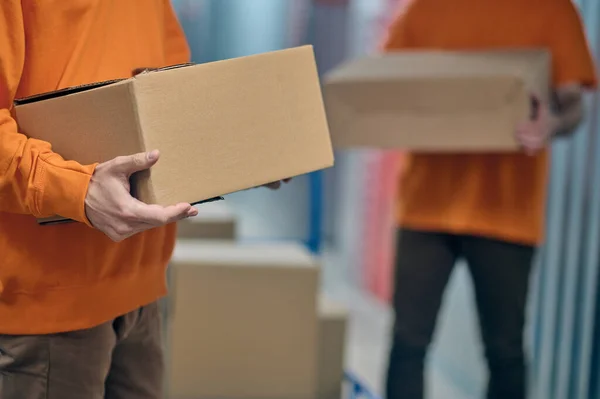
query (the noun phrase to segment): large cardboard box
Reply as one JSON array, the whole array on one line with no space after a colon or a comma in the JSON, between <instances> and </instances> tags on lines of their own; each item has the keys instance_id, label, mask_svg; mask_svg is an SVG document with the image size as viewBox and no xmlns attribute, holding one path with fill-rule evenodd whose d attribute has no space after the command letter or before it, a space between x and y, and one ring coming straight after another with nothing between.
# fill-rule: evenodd
<instances>
[{"instance_id":1,"label":"large cardboard box","mask_svg":"<svg viewBox=\"0 0 600 399\"><path fill-rule=\"evenodd\" d=\"M178 238L183 239L220 240L234 240L236 235L236 227L237 225L236 216L232 209L228 206L225 201L220 201L198 206L199 215L195 217L183 220L178 223Z\"/></svg>"},{"instance_id":2,"label":"large cardboard box","mask_svg":"<svg viewBox=\"0 0 600 399\"><path fill-rule=\"evenodd\" d=\"M290 244L238 244L223 242L197 242L179 242L172 263L172 297L168 343L168 390L170 399L315 399L318 361L317 357L318 337L317 296L319 269L317 262L302 246Z\"/></svg>"},{"instance_id":3,"label":"large cardboard box","mask_svg":"<svg viewBox=\"0 0 600 399\"><path fill-rule=\"evenodd\" d=\"M318 310L319 320L319 347L318 388L317 399L342 399L342 386L344 375L346 340L349 314L347 309L343 306L331 300L324 296L319 297L319 306Z\"/></svg>"},{"instance_id":4,"label":"large cardboard box","mask_svg":"<svg viewBox=\"0 0 600 399\"><path fill-rule=\"evenodd\" d=\"M133 192L142 202L165 205L183 202L194 203L301 174L332 166L333 155L312 46L296 48L200 65L174 67L138 74L133 78L72 88L16 101L15 112L20 130L29 137L50 142L54 150L66 159L86 164L107 161L116 157L156 149L161 150L161 160L151 171L138 174L133 181Z\"/></svg>"},{"instance_id":5,"label":"large cardboard box","mask_svg":"<svg viewBox=\"0 0 600 399\"><path fill-rule=\"evenodd\" d=\"M343 64L326 76L324 86L325 99L334 148L369 147L434 152L502 152L519 150L514 136L516 124L531 116L530 92L534 92L543 100L548 99L550 84L550 54L543 50L504 50L477 52L408 51L368 57Z\"/></svg>"}]
</instances>

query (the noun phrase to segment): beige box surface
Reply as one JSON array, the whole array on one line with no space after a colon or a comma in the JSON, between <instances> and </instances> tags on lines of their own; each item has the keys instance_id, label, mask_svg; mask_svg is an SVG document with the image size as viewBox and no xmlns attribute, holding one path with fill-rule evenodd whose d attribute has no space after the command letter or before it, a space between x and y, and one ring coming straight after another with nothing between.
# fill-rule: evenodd
<instances>
[{"instance_id":1,"label":"beige box surface","mask_svg":"<svg viewBox=\"0 0 600 399\"><path fill-rule=\"evenodd\" d=\"M323 296L319 298L319 306L318 310L319 320L319 345L318 388L317 399L342 399L342 385L344 376L345 354L345 348L349 314L346 308L334 302Z\"/></svg>"},{"instance_id":2,"label":"beige box surface","mask_svg":"<svg viewBox=\"0 0 600 399\"><path fill-rule=\"evenodd\" d=\"M168 343L168 390L170 399L314 399L316 394L318 333L317 298L319 267L315 260L303 247L291 244L238 244L222 242L200 243L181 241L177 246L172 263L172 297Z\"/></svg>"},{"instance_id":3,"label":"beige box surface","mask_svg":"<svg viewBox=\"0 0 600 399\"><path fill-rule=\"evenodd\" d=\"M551 77L549 52L541 50L498 51L472 52L413 51L392 53L355 60L342 65L324 78L324 94L333 143L335 148L368 147L438 152L511 151L519 150L514 135L516 124L527 119L531 112L530 92L534 92L543 100L548 99Z\"/></svg>"},{"instance_id":4,"label":"beige box surface","mask_svg":"<svg viewBox=\"0 0 600 399\"><path fill-rule=\"evenodd\" d=\"M15 111L20 130L29 137L50 142L54 150L66 159L86 164L106 161L118 156L156 149L161 151L161 160L150 172L137 175L133 185L134 194L143 202L168 205L180 202L194 203L290 177L333 166L333 155L312 46L296 48L205 64L170 68L141 74L129 79L69 89L15 101Z\"/></svg>"},{"instance_id":5,"label":"beige box surface","mask_svg":"<svg viewBox=\"0 0 600 399\"><path fill-rule=\"evenodd\" d=\"M178 224L178 238L183 239L223 240L234 240L236 236L236 215L225 201L221 201L201 205L197 207L199 212L198 216L180 221Z\"/></svg>"}]
</instances>

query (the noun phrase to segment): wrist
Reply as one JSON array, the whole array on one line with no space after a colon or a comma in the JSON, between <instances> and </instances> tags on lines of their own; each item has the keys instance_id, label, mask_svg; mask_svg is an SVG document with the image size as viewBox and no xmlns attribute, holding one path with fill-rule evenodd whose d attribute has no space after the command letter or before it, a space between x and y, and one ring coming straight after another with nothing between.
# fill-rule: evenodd
<instances>
[{"instance_id":1,"label":"wrist","mask_svg":"<svg viewBox=\"0 0 600 399\"><path fill-rule=\"evenodd\" d=\"M58 169L47 165L44 175L45 179L45 187L43 191L43 203L46 208L43 213L49 214L51 212L64 218L70 219L91 226L86 214L86 200L89 187L95 167L95 165L84 166L81 170Z\"/></svg>"},{"instance_id":2,"label":"wrist","mask_svg":"<svg viewBox=\"0 0 600 399\"><path fill-rule=\"evenodd\" d=\"M553 112L551 111L549 114L547 130L547 136L550 138L554 136L560 135L562 132L562 126L560 117Z\"/></svg>"}]
</instances>

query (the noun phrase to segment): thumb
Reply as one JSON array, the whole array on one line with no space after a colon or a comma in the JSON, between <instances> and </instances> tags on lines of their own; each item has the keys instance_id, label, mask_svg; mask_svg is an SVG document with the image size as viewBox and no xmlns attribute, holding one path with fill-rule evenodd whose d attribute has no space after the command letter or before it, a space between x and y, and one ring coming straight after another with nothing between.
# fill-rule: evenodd
<instances>
[{"instance_id":1,"label":"thumb","mask_svg":"<svg viewBox=\"0 0 600 399\"><path fill-rule=\"evenodd\" d=\"M135 173L151 168L159 160L159 151L155 150L150 152L144 153L140 153L128 156L119 157L114 160L115 165L114 166L117 171L126 175L129 176Z\"/></svg>"}]
</instances>

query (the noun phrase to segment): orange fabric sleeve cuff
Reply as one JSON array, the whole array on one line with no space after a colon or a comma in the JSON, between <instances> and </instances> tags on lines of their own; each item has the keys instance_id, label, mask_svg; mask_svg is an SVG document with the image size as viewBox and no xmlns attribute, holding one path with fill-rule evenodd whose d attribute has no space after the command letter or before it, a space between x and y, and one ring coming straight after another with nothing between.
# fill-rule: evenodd
<instances>
[{"instance_id":1,"label":"orange fabric sleeve cuff","mask_svg":"<svg viewBox=\"0 0 600 399\"><path fill-rule=\"evenodd\" d=\"M584 89L589 90L593 90L597 89L598 85L597 77L593 74L593 70L591 73L585 74L577 73L576 71L572 73L565 76L566 77L556 79L554 86L559 87L562 85L572 84L577 83L581 85Z\"/></svg>"},{"instance_id":2,"label":"orange fabric sleeve cuff","mask_svg":"<svg viewBox=\"0 0 600 399\"><path fill-rule=\"evenodd\" d=\"M88 226L92 227L85 213L85 200L90 181L95 169L96 165L82 166L80 170L69 169L58 167L42 160L39 160L34 183L37 189L38 195L35 202L39 214L45 216L50 216L57 215L87 224Z\"/></svg>"}]
</instances>

